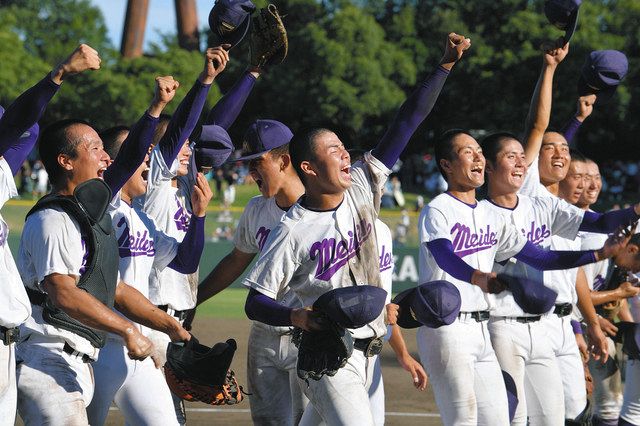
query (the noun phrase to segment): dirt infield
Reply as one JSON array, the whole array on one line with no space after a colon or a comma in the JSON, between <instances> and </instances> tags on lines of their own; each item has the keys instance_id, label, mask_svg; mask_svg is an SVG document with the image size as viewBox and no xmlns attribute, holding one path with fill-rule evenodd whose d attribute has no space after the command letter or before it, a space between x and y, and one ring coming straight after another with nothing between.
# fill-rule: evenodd
<instances>
[{"instance_id":1,"label":"dirt infield","mask_svg":"<svg viewBox=\"0 0 640 426\"><path fill-rule=\"evenodd\" d=\"M437 410L431 389L420 392L413 388L409 374L400 368L397 363L393 351L386 344L382 356L383 375L385 384L387 425L419 425L428 426L441 424L437 415ZM246 319L234 320L224 319L198 318L194 325L194 333L202 343L211 344L232 337L238 341L238 350L234 360L233 367L238 376L240 383L246 383L245 369L246 361L246 344L250 325L250 321ZM247 399L238 405L227 407L213 407L200 403L188 404L188 425L208 425L212 424L231 425L252 425L249 410L249 403ZM410 351L417 359L417 352L415 338L415 332L405 331L405 337ZM124 425L124 420L115 408L109 415L107 425Z\"/></svg>"}]
</instances>

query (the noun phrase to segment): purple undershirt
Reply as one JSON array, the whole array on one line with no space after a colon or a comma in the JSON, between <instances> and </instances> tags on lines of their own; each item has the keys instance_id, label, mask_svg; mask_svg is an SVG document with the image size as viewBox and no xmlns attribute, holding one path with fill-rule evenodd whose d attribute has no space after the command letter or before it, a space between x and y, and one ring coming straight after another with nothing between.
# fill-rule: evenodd
<instances>
[{"instance_id":1,"label":"purple undershirt","mask_svg":"<svg viewBox=\"0 0 640 426\"><path fill-rule=\"evenodd\" d=\"M176 255L169 264L168 267L182 274L190 274L196 272L201 257L204 245L205 217L192 216L190 222L189 226L182 241L178 246L178 250Z\"/></svg>"},{"instance_id":2,"label":"purple undershirt","mask_svg":"<svg viewBox=\"0 0 640 426\"><path fill-rule=\"evenodd\" d=\"M539 270L549 270L566 269L584 265L596 261L593 251L550 251L541 249L528 240L522 250L513 257ZM459 280L471 283L471 278L475 268L469 265L455 254L451 241L445 238L441 238L426 243L427 247L434 258L439 267L450 275Z\"/></svg>"},{"instance_id":3,"label":"purple undershirt","mask_svg":"<svg viewBox=\"0 0 640 426\"><path fill-rule=\"evenodd\" d=\"M150 115L146 112L131 129L112 164L108 167L104 173L104 181L111 187L112 194L116 194L129 179L142 163L152 142L153 135L159 119Z\"/></svg>"},{"instance_id":4,"label":"purple undershirt","mask_svg":"<svg viewBox=\"0 0 640 426\"><path fill-rule=\"evenodd\" d=\"M13 173L16 174L22 164L32 150L37 138L38 131L33 131L48 104L60 87L51 80L49 73L43 79L22 94L8 107L0 120L0 154L9 164ZM36 135L35 138L28 137L21 139L21 137L27 130Z\"/></svg>"},{"instance_id":5,"label":"purple undershirt","mask_svg":"<svg viewBox=\"0 0 640 426\"><path fill-rule=\"evenodd\" d=\"M292 309L281 304L269 297L261 293L254 289L250 289L245 304L245 311L249 319L257 321L274 326L291 326L291 313Z\"/></svg>"},{"instance_id":6,"label":"purple undershirt","mask_svg":"<svg viewBox=\"0 0 640 426\"><path fill-rule=\"evenodd\" d=\"M215 105L210 111L205 121L205 124L214 124L228 130L238 117L256 82L256 78L249 72L246 72L234 85Z\"/></svg>"},{"instance_id":7,"label":"purple undershirt","mask_svg":"<svg viewBox=\"0 0 640 426\"><path fill-rule=\"evenodd\" d=\"M170 167L173 162L177 157L184 143L189 137L197 124L199 118L205 103L211 84L206 85L197 80L176 109L169 123L165 133L159 143L159 148L166 165Z\"/></svg>"},{"instance_id":8,"label":"purple undershirt","mask_svg":"<svg viewBox=\"0 0 640 426\"><path fill-rule=\"evenodd\" d=\"M449 72L440 65L404 102L397 113L392 123L376 147L372 150L372 155L383 163L389 169L395 164L419 125L425 120L433 108L443 87Z\"/></svg>"},{"instance_id":9,"label":"purple undershirt","mask_svg":"<svg viewBox=\"0 0 640 426\"><path fill-rule=\"evenodd\" d=\"M579 228L580 231L599 233L611 233L617 230L621 226L625 226L639 219L640 219L640 216L636 214L634 207L629 207L629 208L607 212L603 214L589 211L585 211L584 216Z\"/></svg>"},{"instance_id":10,"label":"purple undershirt","mask_svg":"<svg viewBox=\"0 0 640 426\"><path fill-rule=\"evenodd\" d=\"M577 145L574 141L575 136L577 132L582 124L574 115L570 121L565 124L561 131L570 147L574 147Z\"/></svg>"},{"instance_id":11,"label":"purple undershirt","mask_svg":"<svg viewBox=\"0 0 640 426\"><path fill-rule=\"evenodd\" d=\"M574 334L583 334L583 331L580 322L579 322L575 320L572 320L570 321Z\"/></svg>"}]
</instances>

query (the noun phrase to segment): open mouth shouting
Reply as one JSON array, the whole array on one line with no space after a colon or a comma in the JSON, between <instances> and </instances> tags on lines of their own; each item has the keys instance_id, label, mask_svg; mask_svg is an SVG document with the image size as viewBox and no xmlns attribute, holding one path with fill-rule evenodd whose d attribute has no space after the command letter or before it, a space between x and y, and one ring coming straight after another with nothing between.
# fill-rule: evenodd
<instances>
[{"instance_id":1,"label":"open mouth shouting","mask_svg":"<svg viewBox=\"0 0 640 426\"><path fill-rule=\"evenodd\" d=\"M342 167L340 171L340 175L343 180L351 181L351 177L350 172L351 164L348 164L343 167Z\"/></svg>"}]
</instances>

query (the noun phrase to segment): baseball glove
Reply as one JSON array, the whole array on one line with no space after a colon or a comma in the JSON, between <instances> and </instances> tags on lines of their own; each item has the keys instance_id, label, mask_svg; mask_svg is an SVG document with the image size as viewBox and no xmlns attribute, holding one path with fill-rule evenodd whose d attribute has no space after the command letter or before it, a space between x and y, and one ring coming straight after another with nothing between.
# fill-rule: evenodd
<instances>
[{"instance_id":1,"label":"baseball glove","mask_svg":"<svg viewBox=\"0 0 640 426\"><path fill-rule=\"evenodd\" d=\"M335 322L330 321L327 330L309 332L301 329L294 330L293 342L298 348L297 373L301 379L306 380L310 378L314 380L320 380L323 375L334 376L340 368L344 367L354 348L354 343L350 332L346 329L337 325Z\"/></svg>"},{"instance_id":2,"label":"baseball glove","mask_svg":"<svg viewBox=\"0 0 640 426\"><path fill-rule=\"evenodd\" d=\"M167 352L167 361L164 368L166 379L170 389L174 394L187 401L200 401L212 405L235 404L241 402L245 394L242 387L238 384L233 371L229 369L234 354L237 347L235 340L230 339L225 342L218 343L211 348L200 344L194 336L185 344L170 343Z\"/></svg>"},{"instance_id":3,"label":"baseball glove","mask_svg":"<svg viewBox=\"0 0 640 426\"><path fill-rule=\"evenodd\" d=\"M282 63L287 56L288 48L288 40L286 30L277 9L275 5L269 4L266 8L262 8L252 20L252 28L250 41L251 59L251 65L254 67L264 68L268 66L275 65Z\"/></svg>"}]
</instances>

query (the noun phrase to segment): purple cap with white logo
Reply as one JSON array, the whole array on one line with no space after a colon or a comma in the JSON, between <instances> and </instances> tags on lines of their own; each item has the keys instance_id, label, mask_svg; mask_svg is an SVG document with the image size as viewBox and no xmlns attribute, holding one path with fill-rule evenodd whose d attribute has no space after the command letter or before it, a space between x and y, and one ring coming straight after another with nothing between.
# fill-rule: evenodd
<instances>
[{"instance_id":1,"label":"purple cap with white logo","mask_svg":"<svg viewBox=\"0 0 640 426\"><path fill-rule=\"evenodd\" d=\"M459 314L461 305L461 297L459 291L452 283L443 280L439 280L422 284L418 286L404 291L400 293L393 299L393 303L398 304L400 307L397 323L400 327L407 328L416 328L424 325L431 328L437 328L444 325L449 325L455 321Z\"/></svg>"},{"instance_id":2,"label":"purple cap with white logo","mask_svg":"<svg viewBox=\"0 0 640 426\"><path fill-rule=\"evenodd\" d=\"M289 128L281 122L274 120L258 120L251 124L244 137L243 150L243 156L233 161L242 161L254 159L259 157L271 150L280 147L289 143L293 137L293 134Z\"/></svg>"},{"instance_id":3,"label":"purple cap with white logo","mask_svg":"<svg viewBox=\"0 0 640 426\"><path fill-rule=\"evenodd\" d=\"M601 50L599 51L592 51L587 58L582 68L578 84L578 91L581 96L593 93L597 94L597 101L604 102L611 98L615 92L617 87L622 81L628 73L628 61L625 54L616 50Z\"/></svg>"},{"instance_id":4,"label":"purple cap with white logo","mask_svg":"<svg viewBox=\"0 0 640 426\"><path fill-rule=\"evenodd\" d=\"M232 47L238 44L244 37L248 31L251 19L251 15L256 9L255 5L249 0L218 0L210 12L209 17L209 25L211 30L219 39L222 44L230 44Z\"/></svg>"},{"instance_id":5,"label":"purple cap with white logo","mask_svg":"<svg viewBox=\"0 0 640 426\"><path fill-rule=\"evenodd\" d=\"M564 40L564 44L568 43L576 30L578 17L579 8L581 4L582 0L546 0L544 6L544 12L549 21L558 28L565 31Z\"/></svg>"}]
</instances>

